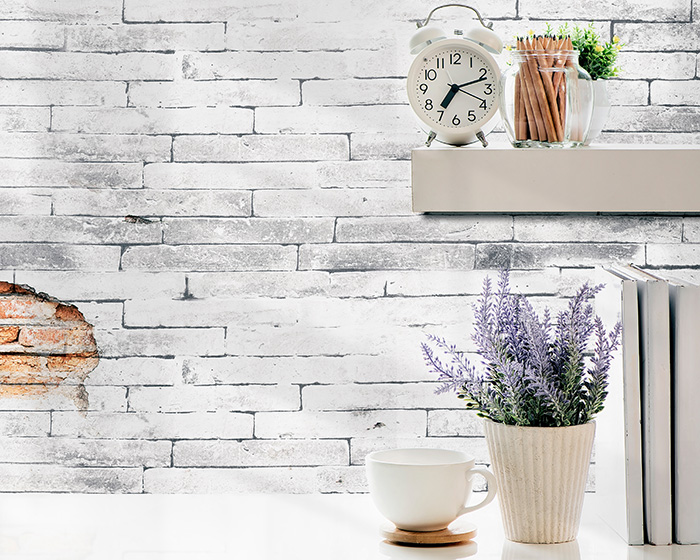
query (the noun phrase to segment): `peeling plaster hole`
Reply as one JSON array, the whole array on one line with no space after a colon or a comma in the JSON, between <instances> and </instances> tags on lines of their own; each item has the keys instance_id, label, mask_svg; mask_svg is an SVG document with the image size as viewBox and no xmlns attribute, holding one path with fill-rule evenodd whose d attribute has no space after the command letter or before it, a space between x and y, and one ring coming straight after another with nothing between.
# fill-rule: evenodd
<instances>
[{"instance_id":1,"label":"peeling plaster hole","mask_svg":"<svg viewBox=\"0 0 700 560\"><path fill-rule=\"evenodd\" d=\"M0 281L0 399L37 399L63 397L73 401L78 409L85 412L89 404L84 382L89 373L94 370L99 361L98 349L94 338L93 329L76 306L61 302L43 293L38 293L30 287Z\"/></svg>"}]
</instances>

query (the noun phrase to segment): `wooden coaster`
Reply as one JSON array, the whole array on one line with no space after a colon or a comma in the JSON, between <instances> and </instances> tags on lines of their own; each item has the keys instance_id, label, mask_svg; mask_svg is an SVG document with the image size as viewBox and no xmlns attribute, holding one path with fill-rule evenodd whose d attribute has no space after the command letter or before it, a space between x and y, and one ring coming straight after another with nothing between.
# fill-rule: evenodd
<instances>
[{"instance_id":1,"label":"wooden coaster","mask_svg":"<svg viewBox=\"0 0 700 560\"><path fill-rule=\"evenodd\" d=\"M438 531L431 531L421 532L401 530L393 526L382 528L382 535L386 540L396 543L418 545L427 545L429 546L462 543L472 540L475 536L477 532L476 526L471 523L461 523L452 528L451 527Z\"/></svg>"}]
</instances>

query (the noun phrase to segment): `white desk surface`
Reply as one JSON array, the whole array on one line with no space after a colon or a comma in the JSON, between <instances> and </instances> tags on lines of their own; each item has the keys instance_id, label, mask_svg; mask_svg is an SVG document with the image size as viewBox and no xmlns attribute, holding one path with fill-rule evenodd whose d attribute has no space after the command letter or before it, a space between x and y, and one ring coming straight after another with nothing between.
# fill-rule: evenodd
<instances>
[{"instance_id":1,"label":"white desk surface","mask_svg":"<svg viewBox=\"0 0 700 560\"><path fill-rule=\"evenodd\" d=\"M392 545L382 541L379 530L383 521L367 495L136 495L0 494L0 559L5 560L199 560L387 560L454 560L471 557L480 560L700 560L700 546L629 547L594 514L592 504L587 502L578 540L560 545L527 545L512 543L504 539L497 503L465 518L478 525L478 534L471 544L438 548L417 548Z\"/></svg>"}]
</instances>

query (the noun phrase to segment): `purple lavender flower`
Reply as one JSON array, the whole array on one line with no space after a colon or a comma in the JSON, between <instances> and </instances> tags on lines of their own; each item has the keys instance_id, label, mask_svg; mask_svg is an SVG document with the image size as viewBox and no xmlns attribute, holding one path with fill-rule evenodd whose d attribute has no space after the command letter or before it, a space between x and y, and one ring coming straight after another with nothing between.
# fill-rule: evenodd
<instances>
[{"instance_id":1,"label":"purple lavender flower","mask_svg":"<svg viewBox=\"0 0 700 560\"><path fill-rule=\"evenodd\" d=\"M608 333L589 302L602 287L584 284L570 301L567 310L559 313L553 322L548 308L540 318L526 297L510 293L509 272L505 269L499 276L497 291L493 291L490 277L485 278L482 294L474 306L475 318L473 339L482 360L480 372L457 348L439 337L428 335L428 342L422 344L423 355L430 370L438 374L439 387L436 392L454 391L465 401L467 408L478 410L477 414L501 423L531 426L566 426L586 423L602 409L607 392L609 368L613 353L618 347L621 331L619 323ZM596 340L591 357L588 348L591 337Z\"/></svg>"}]
</instances>

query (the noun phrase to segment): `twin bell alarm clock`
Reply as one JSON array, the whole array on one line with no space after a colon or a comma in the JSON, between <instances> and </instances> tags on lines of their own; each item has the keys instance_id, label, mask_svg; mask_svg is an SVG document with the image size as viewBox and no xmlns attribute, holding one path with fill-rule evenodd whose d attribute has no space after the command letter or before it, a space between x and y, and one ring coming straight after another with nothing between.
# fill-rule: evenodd
<instances>
[{"instance_id":1,"label":"twin bell alarm clock","mask_svg":"<svg viewBox=\"0 0 700 560\"><path fill-rule=\"evenodd\" d=\"M408 72L407 91L410 105L428 134L427 146L434 140L444 143L458 146L480 141L484 147L488 144L485 137L498 123L499 84L501 72L493 55L502 52L503 42L492 29L492 23L486 24L477 10L470 6L459 4L447 4L433 9L425 20L417 24L419 29L410 40L411 54L417 55ZM440 29L426 26L435 11L447 7L463 7L475 12L480 24L463 35L448 36Z\"/></svg>"}]
</instances>

